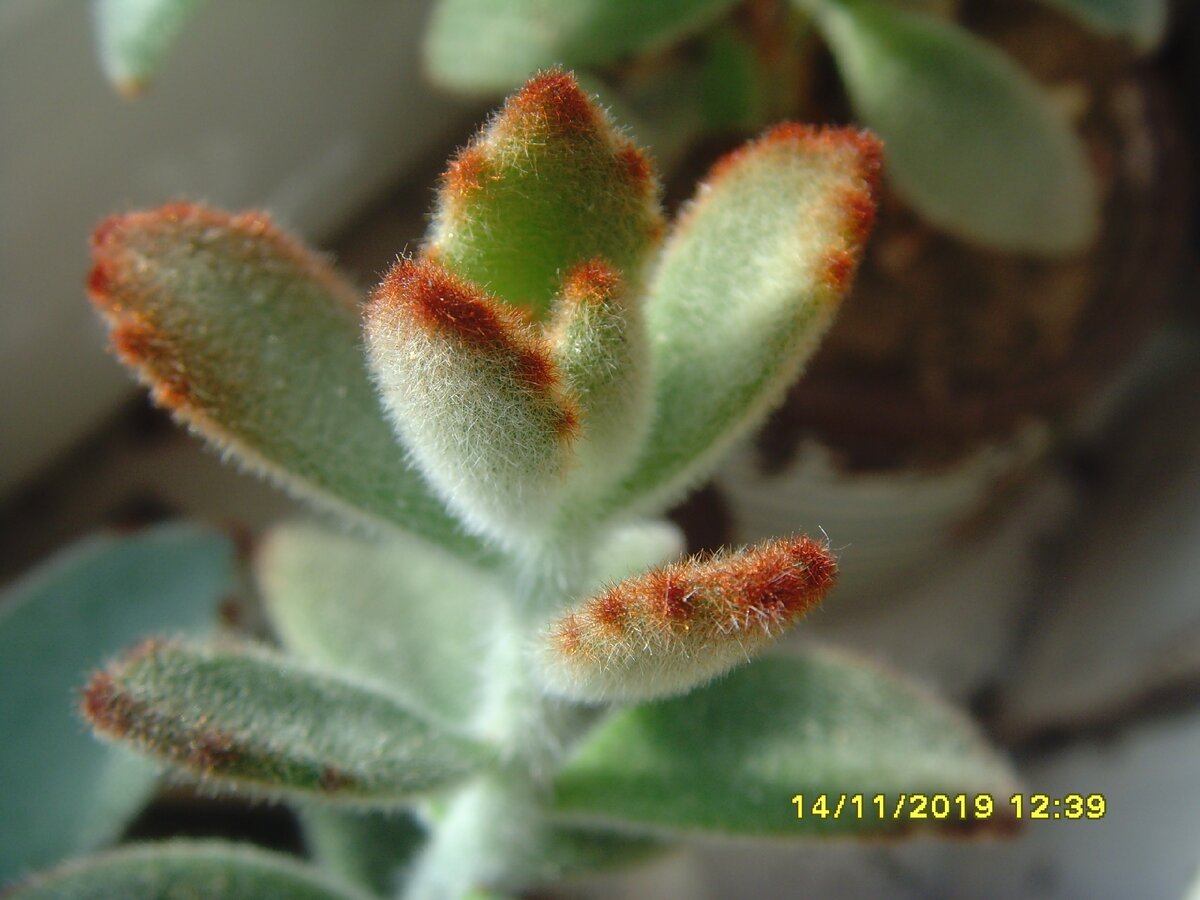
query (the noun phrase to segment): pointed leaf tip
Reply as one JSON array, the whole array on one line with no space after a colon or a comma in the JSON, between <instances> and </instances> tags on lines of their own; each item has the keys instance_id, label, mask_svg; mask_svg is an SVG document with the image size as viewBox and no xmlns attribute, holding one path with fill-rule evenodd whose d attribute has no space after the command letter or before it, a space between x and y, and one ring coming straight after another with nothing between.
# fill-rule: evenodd
<instances>
[{"instance_id":1,"label":"pointed leaf tip","mask_svg":"<svg viewBox=\"0 0 1200 900\"><path fill-rule=\"evenodd\" d=\"M544 680L553 691L581 700L640 700L684 692L748 659L821 601L836 582L836 563L827 548L803 535L770 541L742 551L668 565L614 585L549 626L539 658Z\"/></svg>"},{"instance_id":2,"label":"pointed leaf tip","mask_svg":"<svg viewBox=\"0 0 1200 900\"><path fill-rule=\"evenodd\" d=\"M573 75L556 68L536 75L511 97L471 143L452 160L441 182L436 213L425 253L456 274L481 285L497 297L543 318L560 288L564 271L588 260L600 257L628 279L637 281L648 252L663 231L657 183L648 157L614 128L606 113L581 89Z\"/></svg>"},{"instance_id":3,"label":"pointed leaf tip","mask_svg":"<svg viewBox=\"0 0 1200 900\"><path fill-rule=\"evenodd\" d=\"M373 295L364 313L368 361L396 429L433 486L473 529L505 541L512 540L516 525L526 529L537 522L556 498L571 457L571 446L579 428L579 414L545 339L523 315L432 260L399 260Z\"/></svg>"}]
</instances>

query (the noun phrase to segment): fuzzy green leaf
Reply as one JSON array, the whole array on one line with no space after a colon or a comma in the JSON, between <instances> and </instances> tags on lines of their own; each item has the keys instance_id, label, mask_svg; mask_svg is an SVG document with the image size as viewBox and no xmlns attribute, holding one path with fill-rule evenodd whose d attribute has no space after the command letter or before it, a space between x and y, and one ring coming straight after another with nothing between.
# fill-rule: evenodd
<instances>
[{"instance_id":1,"label":"fuzzy green leaf","mask_svg":"<svg viewBox=\"0 0 1200 900\"><path fill-rule=\"evenodd\" d=\"M367 900L367 896L335 881L319 871L292 858L245 845L226 844L214 841L178 841L133 846L69 863L59 869L41 875L4 896L10 900L204 900Z\"/></svg>"},{"instance_id":2,"label":"fuzzy green leaf","mask_svg":"<svg viewBox=\"0 0 1200 900\"><path fill-rule=\"evenodd\" d=\"M1015 788L1011 769L985 745L966 719L925 694L872 668L825 650L800 656L763 659L738 670L721 681L685 697L617 712L583 741L559 775L556 784L556 807L580 821L606 822L654 831L790 837L876 835L925 828L952 832L1009 830L1015 825L1006 799ZM990 793L996 800L991 818L963 820L953 808L946 819L891 817L901 794L969 794ZM813 803L820 794L830 797L830 816L799 815L791 799L799 793ZM862 817L846 806L841 817L832 814L842 794L867 797ZM884 793L889 815L880 820L870 798Z\"/></svg>"},{"instance_id":3,"label":"fuzzy green leaf","mask_svg":"<svg viewBox=\"0 0 1200 900\"><path fill-rule=\"evenodd\" d=\"M216 626L219 605L235 585L235 552L229 538L198 526L167 526L123 537L94 537L65 552L0 595L0 789L0 885L26 870L50 865L71 854L90 850L114 837L154 790L157 770L132 754L99 744L80 726L72 697L91 669L150 629L203 633Z\"/></svg>"},{"instance_id":4,"label":"fuzzy green leaf","mask_svg":"<svg viewBox=\"0 0 1200 900\"><path fill-rule=\"evenodd\" d=\"M327 806L307 805L299 811L307 846L316 863L325 871L382 897L394 896L399 873L425 839L425 831L409 813L401 811L383 812L364 812Z\"/></svg>"},{"instance_id":5,"label":"fuzzy green leaf","mask_svg":"<svg viewBox=\"0 0 1200 900\"><path fill-rule=\"evenodd\" d=\"M819 130L784 124L719 163L674 227L650 282L645 315L650 339L656 418L634 471L607 501L610 507L661 508L708 474L731 443L759 425L795 378L831 320L854 274L874 213L873 186L878 172L880 149L873 137L850 130Z\"/></svg>"},{"instance_id":6,"label":"fuzzy green leaf","mask_svg":"<svg viewBox=\"0 0 1200 900\"><path fill-rule=\"evenodd\" d=\"M481 132L452 161L440 185L437 208L425 250L428 256L454 273L511 304L527 308L538 318L544 317L565 276L576 266L598 258L618 271L631 291L637 290L644 261L662 229L657 184L646 156L614 128L604 111L580 89L573 76L557 69L537 75L512 96Z\"/></svg>"},{"instance_id":7,"label":"fuzzy green leaf","mask_svg":"<svg viewBox=\"0 0 1200 900\"><path fill-rule=\"evenodd\" d=\"M439 732L401 707L391 696L339 676L308 668L260 648L226 646L208 647L149 640L93 677L84 697L83 711L100 736L128 744L151 756L170 763L213 784L270 796L291 795L349 802L364 807L390 807L461 780L483 765L489 754L468 741Z\"/></svg>"},{"instance_id":8,"label":"fuzzy green leaf","mask_svg":"<svg viewBox=\"0 0 1200 900\"><path fill-rule=\"evenodd\" d=\"M737 552L681 561L614 584L550 624L535 651L535 670L549 691L575 700L628 702L683 693L750 659L818 604L836 582L836 564L826 547L804 536L769 541Z\"/></svg>"},{"instance_id":9,"label":"fuzzy green leaf","mask_svg":"<svg viewBox=\"0 0 1200 900\"><path fill-rule=\"evenodd\" d=\"M103 70L112 84L124 94L135 95L142 90L180 34L188 18L200 4L200 0L94 0L93 7L99 56Z\"/></svg>"},{"instance_id":10,"label":"fuzzy green leaf","mask_svg":"<svg viewBox=\"0 0 1200 900\"><path fill-rule=\"evenodd\" d=\"M575 267L567 272L548 332L552 354L580 417L581 435L575 443L572 500L581 503L583 498L594 498L626 470L640 446L650 422L649 370L644 327L637 300L617 273L598 258Z\"/></svg>"},{"instance_id":11,"label":"fuzzy green leaf","mask_svg":"<svg viewBox=\"0 0 1200 900\"><path fill-rule=\"evenodd\" d=\"M1074 16L1100 33L1127 36L1142 51L1152 51L1161 41L1165 33L1169 16L1169 0L1042 0L1048 4Z\"/></svg>"},{"instance_id":12,"label":"fuzzy green leaf","mask_svg":"<svg viewBox=\"0 0 1200 900\"><path fill-rule=\"evenodd\" d=\"M269 617L284 646L297 656L370 681L395 695L407 707L447 725L462 727L475 711L480 695L478 660L487 647L490 617L500 589L492 578L418 542L388 536L372 541L313 524L296 524L273 529L258 554L257 570Z\"/></svg>"},{"instance_id":13,"label":"fuzzy green leaf","mask_svg":"<svg viewBox=\"0 0 1200 900\"><path fill-rule=\"evenodd\" d=\"M362 358L357 292L321 261L257 212L234 216L196 206L179 204L111 218L93 236L94 268L89 281L92 299L111 324L114 348L155 392L155 399L223 449L288 486L344 511L359 510L461 550L477 551L406 459L381 411Z\"/></svg>"},{"instance_id":14,"label":"fuzzy green leaf","mask_svg":"<svg viewBox=\"0 0 1200 900\"><path fill-rule=\"evenodd\" d=\"M736 5L737 0L503 0L442 0L436 5L425 44L426 68L440 84L463 91L500 91L509 89L540 69L559 64L580 68L612 62L623 56L656 50L698 31Z\"/></svg>"},{"instance_id":15,"label":"fuzzy green leaf","mask_svg":"<svg viewBox=\"0 0 1200 900\"><path fill-rule=\"evenodd\" d=\"M1094 238L1099 222L1098 190L1086 149L1064 117L1030 75L999 50L950 23L874 0L799 0L816 8L817 22L831 46L857 114L885 142L889 174L895 186L928 220L958 235L1007 250L1054 254L1080 251Z\"/></svg>"},{"instance_id":16,"label":"fuzzy green leaf","mask_svg":"<svg viewBox=\"0 0 1200 900\"><path fill-rule=\"evenodd\" d=\"M543 335L515 310L432 261L400 259L373 295L365 313L367 356L382 399L396 429L427 478L471 529L506 544L525 541L561 500L580 417Z\"/></svg>"}]
</instances>

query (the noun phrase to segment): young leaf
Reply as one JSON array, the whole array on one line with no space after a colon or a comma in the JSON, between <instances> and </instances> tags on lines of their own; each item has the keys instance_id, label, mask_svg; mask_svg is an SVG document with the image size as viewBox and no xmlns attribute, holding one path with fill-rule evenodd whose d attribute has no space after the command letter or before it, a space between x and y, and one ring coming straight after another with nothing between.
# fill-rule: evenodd
<instances>
[{"instance_id":1,"label":"young leaf","mask_svg":"<svg viewBox=\"0 0 1200 900\"><path fill-rule=\"evenodd\" d=\"M88 851L115 837L152 792L157 780L156 768L127 752L101 745L81 728L73 709L72 695L89 671L149 629L202 633L216 626L220 602L236 587L235 551L228 537L199 526L171 525L122 537L94 537L64 552L0 595L0 780L0 885L28 870L51 865L72 854Z\"/></svg>"},{"instance_id":2,"label":"young leaf","mask_svg":"<svg viewBox=\"0 0 1200 900\"><path fill-rule=\"evenodd\" d=\"M317 870L290 857L249 846L210 841L178 840L127 847L90 858L76 860L56 870L43 874L5 894L6 900L195 900L214 897L223 900L367 900L367 896L337 882Z\"/></svg>"},{"instance_id":3,"label":"young leaf","mask_svg":"<svg viewBox=\"0 0 1200 900\"><path fill-rule=\"evenodd\" d=\"M659 49L698 31L736 5L737 0L567 0L441 0L436 4L425 42L426 69L442 85L464 91L505 91L541 68L557 64L580 67L609 63L621 57Z\"/></svg>"},{"instance_id":4,"label":"young leaf","mask_svg":"<svg viewBox=\"0 0 1200 900\"><path fill-rule=\"evenodd\" d=\"M650 423L649 373L644 327L638 307L619 275L599 258L573 267L566 275L549 330L550 346L566 387L579 409L582 433L574 448L578 467L573 495L595 495L627 468Z\"/></svg>"},{"instance_id":5,"label":"young leaf","mask_svg":"<svg viewBox=\"0 0 1200 900\"><path fill-rule=\"evenodd\" d=\"M492 611L501 588L491 578L420 542L388 536L370 541L313 524L295 524L273 529L263 544L255 563L269 617L284 646L297 656L370 681L395 695L405 706L447 726L461 728L475 711L480 698L479 661L487 646Z\"/></svg>"},{"instance_id":6,"label":"young leaf","mask_svg":"<svg viewBox=\"0 0 1200 900\"><path fill-rule=\"evenodd\" d=\"M157 210L113 217L96 229L92 243L94 266L88 283L92 299L111 324L113 347L154 391L155 399L220 447L298 491L346 510L357 509L463 551L478 551L427 488L417 470L406 462L383 415L362 361L356 292L328 267L258 213L228 214L191 205L173 204Z\"/></svg>"},{"instance_id":7,"label":"young leaf","mask_svg":"<svg viewBox=\"0 0 1200 900\"><path fill-rule=\"evenodd\" d=\"M684 692L749 659L822 600L836 580L836 564L826 548L803 536L770 541L737 553L675 563L616 584L550 625L536 656L543 682L553 692L584 701L639 700Z\"/></svg>"},{"instance_id":8,"label":"young leaf","mask_svg":"<svg viewBox=\"0 0 1200 900\"><path fill-rule=\"evenodd\" d=\"M290 795L345 801L364 807L388 807L461 780L484 764L488 755L476 744L439 732L413 716L388 695L337 676L313 670L258 648L208 647L149 640L91 678L81 709L100 736L124 743L215 784L266 795Z\"/></svg>"},{"instance_id":9,"label":"young leaf","mask_svg":"<svg viewBox=\"0 0 1200 900\"><path fill-rule=\"evenodd\" d=\"M832 49L857 114L867 126L878 132L886 145L888 170L896 188L930 221L964 237L1007 250L1052 254L1076 252L1092 241L1099 223L1099 196L1086 148L1034 79L1000 51L953 24L874 0L799 0L815 8L817 21Z\"/></svg>"},{"instance_id":10,"label":"young leaf","mask_svg":"<svg viewBox=\"0 0 1200 900\"><path fill-rule=\"evenodd\" d=\"M1048 4L1074 16L1100 33L1120 35L1130 38L1141 51L1151 51L1160 43L1166 30L1169 14L1169 0L1042 0Z\"/></svg>"},{"instance_id":11,"label":"young leaf","mask_svg":"<svg viewBox=\"0 0 1200 900\"><path fill-rule=\"evenodd\" d=\"M396 887L400 872L425 839L425 831L409 813L401 811L367 812L315 805L305 805L299 812L306 844L314 860L322 869L349 883L357 885L380 897L397 896Z\"/></svg>"},{"instance_id":12,"label":"young leaf","mask_svg":"<svg viewBox=\"0 0 1200 900\"><path fill-rule=\"evenodd\" d=\"M645 313L650 340L656 417L634 471L606 502L610 508L663 506L706 475L733 441L759 425L796 376L830 321L852 278L874 215L873 193L882 151L874 137L851 130L817 130L790 124L775 127L756 142L720 161L674 228L651 279Z\"/></svg>"},{"instance_id":13,"label":"young leaf","mask_svg":"<svg viewBox=\"0 0 1200 900\"><path fill-rule=\"evenodd\" d=\"M617 712L583 740L556 779L556 806L577 821L607 822L644 830L786 837L881 835L922 828L952 832L1010 830L1016 825L1007 798L1016 788L1010 767L988 749L966 719L934 699L874 669L831 652L811 650L804 655L761 659L688 696ZM966 794L966 816L953 804L944 818L894 815L902 797ZM994 798L988 817L976 817L975 797L984 793ZM840 815L833 815L841 796L862 796L861 810L848 798ZM814 814L812 804L821 796L828 798L828 815ZM884 817L878 814L876 795L883 795ZM792 801L798 795L806 799L802 808Z\"/></svg>"},{"instance_id":14,"label":"young leaf","mask_svg":"<svg viewBox=\"0 0 1200 900\"><path fill-rule=\"evenodd\" d=\"M509 543L535 527L560 496L580 418L543 336L517 312L431 261L399 260L376 291L365 311L367 355L384 403L397 430L431 483L472 529Z\"/></svg>"},{"instance_id":15,"label":"young leaf","mask_svg":"<svg viewBox=\"0 0 1200 900\"><path fill-rule=\"evenodd\" d=\"M543 318L567 271L597 258L623 276L632 292L640 283L642 265L662 229L657 183L644 153L616 131L605 113L581 90L572 75L555 69L535 76L512 96L478 136L453 159L440 185L437 209L426 247L427 255L456 275L474 283L507 302L530 310L535 318Z\"/></svg>"},{"instance_id":16,"label":"young leaf","mask_svg":"<svg viewBox=\"0 0 1200 900\"><path fill-rule=\"evenodd\" d=\"M110 82L123 94L135 95L141 92L182 30L188 18L199 5L200 0L93 0L97 44L101 65Z\"/></svg>"},{"instance_id":17,"label":"young leaf","mask_svg":"<svg viewBox=\"0 0 1200 900\"><path fill-rule=\"evenodd\" d=\"M666 520L646 520L617 526L596 540L592 564L592 584L596 586L615 583L640 574L649 569L677 559L686 550L686 540L679 527Z\"/></svg>"}]
</instances>

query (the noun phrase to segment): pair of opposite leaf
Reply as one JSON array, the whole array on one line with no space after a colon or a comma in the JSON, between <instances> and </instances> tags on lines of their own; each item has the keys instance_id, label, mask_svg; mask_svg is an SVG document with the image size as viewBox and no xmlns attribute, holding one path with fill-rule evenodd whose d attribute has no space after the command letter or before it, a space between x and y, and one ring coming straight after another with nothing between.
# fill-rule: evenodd
<instances>
[{"instance_id":1,"label":"pair of opposite leaf","mask_svg":"<svg viewBox=\"0 0 1200 900\"><path fill-rule=\"evenodd\" d=\"M568 530L576 541L614 519L661 509L712 470L724 447L759 423L798 373L847 289L871 223L880 152L875 140L858 132L781 126L719 164L660 249L664 228L650 164L564 72L552 71L532 79L452 162L444 177L429 239L418 258L398 260L362 310L367 362L362 364L354 291L257 213L230 216L185 204L112 218L95 233L92 299L110 321L115 349L178 416L246 462L308 495L400 525L485 565L500 551L524 559ZM815 603L834 581L829 553L808 539L787 539L740 554L682 563L613 589L548 627L543 642L547 686L580 699L639 698L681 691L728 668ZM376 388L403 446L398 447L378 407Z\"/></svg>"},{"instance_id":2,"label":"pair of opposite leaf","mask_svg":"<svg viewBox=\"0 0 1200 900\"><path fill-rule=\"evenodd\" d=\"M889 169L895 188L929 221L967 239L1002 249L1046 254L1071 253L1086 247L1098 228L1100 198L1085 148L1047 92L1005 54L945 19L950 5L942 0L791 0L794 16L813 22L833 54L858 118L888 143ZM755 128L762 123L767 85L755 49L725 24L740 0L673 0L648 4L635 0L440 0L435 5L426 40L426 68L439 83L466 92L506 92L538 69L558 64L602 71L632 56L650 54L689 38L701 37L706 61L698 78L672 71L669 91L650 89L653 116L675 122L664 143L679 143L681 133L748 121ZM134 92L150 75L200 0L95 0L97 31L103 65L113 83ZM1168 0L1044 0L1100 33L1123 36L1144 52L1159 44L1167 23ZM647 136L655 130L654 122L645 122ZM638 98L625 97L635 112Z\"/></svg>"}]
</instances>

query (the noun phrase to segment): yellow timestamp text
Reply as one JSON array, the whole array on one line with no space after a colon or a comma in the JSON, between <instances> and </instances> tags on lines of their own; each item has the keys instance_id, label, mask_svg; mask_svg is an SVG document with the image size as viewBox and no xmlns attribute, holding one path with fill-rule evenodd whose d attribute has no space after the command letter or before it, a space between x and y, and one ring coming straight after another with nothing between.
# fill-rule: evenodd
<instances>
[{"instance_id":1,"label":"yellow timestamp text","mask_svg":"<svg viewBox=\"0 0 1200 900\"><path fill-rule=\"evenodd\" d=\"M1070 793L1059 796L1044 794L1013 794L1006 798L998 798L988 793L972 794L911 793L841 794L819 793L815 794L797 794L791 799L798 819L941 820L988 820L994 816L1022 820L1078 820L1103 818L1107 811L1107 801L1103 794Z\"/></svg>"}]
</instances>

